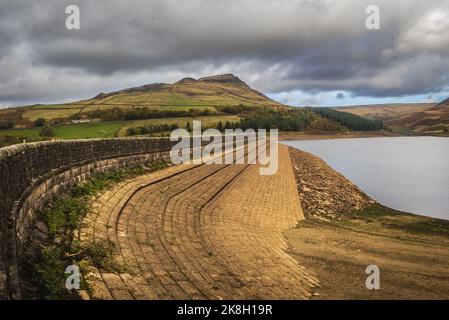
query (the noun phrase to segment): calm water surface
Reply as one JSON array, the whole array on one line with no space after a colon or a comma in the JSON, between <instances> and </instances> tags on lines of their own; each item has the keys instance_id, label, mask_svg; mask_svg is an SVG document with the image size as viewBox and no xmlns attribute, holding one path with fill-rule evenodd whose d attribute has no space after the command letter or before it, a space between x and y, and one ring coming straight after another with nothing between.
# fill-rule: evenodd
<instances>
[{"instance_id":1,"label":"calm water surface","mask_svg":"<svg viewBox=\"0 0 449 320\"><path fill-rule=\"evenodd\" d=\"M369 138L302 141L287 141L282 143L311 153L319 157L356 184L369 195L381 203L392 208L409 212L440 218L449 219L449 138L431 137L397 137L393 138Z\"/></svg>"}]
</instances>

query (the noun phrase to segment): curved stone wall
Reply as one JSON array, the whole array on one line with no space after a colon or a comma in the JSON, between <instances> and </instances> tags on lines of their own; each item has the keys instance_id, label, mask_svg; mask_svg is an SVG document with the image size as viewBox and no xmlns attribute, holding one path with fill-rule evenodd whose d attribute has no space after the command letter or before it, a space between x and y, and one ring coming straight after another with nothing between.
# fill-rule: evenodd
<instances>
[{"instance_id":1,"label":"curved stone wall","mask_svg":"<svg viewBox=\"0 0 449 320\"><path fill-rule=\"evenodd\" d=\"M20 260L27 248L27 243L34 239L39 240L42 234L38 225L36 228L36 213L42 208L55 196L60 195L68 190L73 183L87 179L95 172L116 168L134 166L149 162L169 159L169 152L174 143L167 138L138 138L134 139L100 139L61 141L50 141L12 146L0 149L0 298L21 298L20 265Z\"/></svg>"}]
</instances>

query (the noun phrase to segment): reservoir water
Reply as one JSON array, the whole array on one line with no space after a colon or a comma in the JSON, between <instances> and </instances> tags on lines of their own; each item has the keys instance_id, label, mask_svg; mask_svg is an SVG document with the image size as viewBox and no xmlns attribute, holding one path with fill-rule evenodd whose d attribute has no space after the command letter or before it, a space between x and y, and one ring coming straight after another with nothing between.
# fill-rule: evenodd
<instances>
[{"instance_id":1,"label":"reservoir water","mask_svg":"<svg viewBox=\"0 0 449 320\"><path fill-rule=\"evenodd\" d=\"M366 193L379 202L387 206L395 209L449 220L449 138L439 137L391 137L386 138L366 138L296 141L283 141L284 144L309 152L321 158L337 171L356 184Z\"/></svg>"}]
</instances>

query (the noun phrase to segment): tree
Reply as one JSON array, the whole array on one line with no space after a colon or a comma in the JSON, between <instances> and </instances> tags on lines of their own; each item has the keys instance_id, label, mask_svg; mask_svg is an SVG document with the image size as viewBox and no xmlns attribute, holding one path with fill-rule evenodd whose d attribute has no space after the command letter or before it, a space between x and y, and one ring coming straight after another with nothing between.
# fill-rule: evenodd
<instances>
[{"instance_id":1,"label":"tree","mask_svg":"<svg viewBox=\"0 0 449 320\"><path fill-rule=\"evenodd\" d=\"M72 120L77 120L81 119L81 117L79 113L75 113L75 114L70 115L69 119Z\"/></svg>"},{"instance_id":2,"label":"tree","mask_svg":"<svg viewBox=\"0 0 449 320\"><path fill-rule=\"evenodd\" d=\"M36 127L40 127L44 126L45 122L45 119L43 118L39 118L37 119L36 119L34 123Z\"/></svg>"},{"instance_id":3,"label":"tree","mask_svg":"<svg viewBox=\"0 0 449 320\"><path fill-rule=\"evenodd\" d=\"M128 128L127 129L127 136L131 136L136 135L136 129L132 127Z\"/></svg>"},{"instance_id":4,"label":"tree","mask_svg":"<svg viewBox=\"0 0 449 320\"><path fill-rule=\"evenodd\" d=\"M220 132L223 131L223 125L221 121L219 121L217 125L217 128Z\"/></svg>"},{"instance_id":5,"label":"tree","mask_svg":"<svg viewBox=\"0 0 449 320\"><path fill-rule=\"evenodd\" d=\"M383 129L383 125L382 121L376 120L370 120L347 112L339 111L331 108L321 107L316 107L312 108L307 108L311 111L323 117L331 120L336 121L342 125L350 129L358 131L369 130L379 130Z\"/></svg>"},{"instance_id":6,"label":"tree","mask_svg":"<svg viewBox=\"0 0 449 320\"><path fill-rule=\"evenodd\" d=\"M47 126L46 126L44 127L43 127L40 133L41 136L46 137L54 137L55 135L51 127Z\"/></svg>"},{"instance_id":7,"label":"tree","mask_svg":"<svg viewBox=\"0 0 449 320\"><path fill-rule=\"evenodd\" d=\"M0 120L0 129L9 129L13 127L14 125L14 124L8 121L6 121Z\"/></svg>"}]
</instances>

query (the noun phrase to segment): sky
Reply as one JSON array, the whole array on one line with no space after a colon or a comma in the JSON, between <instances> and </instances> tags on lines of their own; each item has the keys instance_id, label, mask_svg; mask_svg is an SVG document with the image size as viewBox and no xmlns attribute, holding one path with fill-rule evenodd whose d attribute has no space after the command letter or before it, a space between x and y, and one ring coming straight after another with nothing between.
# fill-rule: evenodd
<instances>
[{"instance_id":1,"label":"sky","mask_svg":"<svg viewBox=\"0 0 449 320\"><path fill-rule=\"evenodd\" d=\"M0 106L64 102L93 97L100 92L108 92L155 82L173 83L184 77L198 77L226 73L233 73L254 88L283 103L294 105L328 106L404 102L437 102L449 96L449 0L367 0L183 0L98 0L94 1L62 0L0 0ZM80 10L80 30L66 29L67 5L77 5ZM380 29L368 29L365 21L372 16L365 11L368 5L376 5L379 9Z\"/></svg>"}]
</instances>

